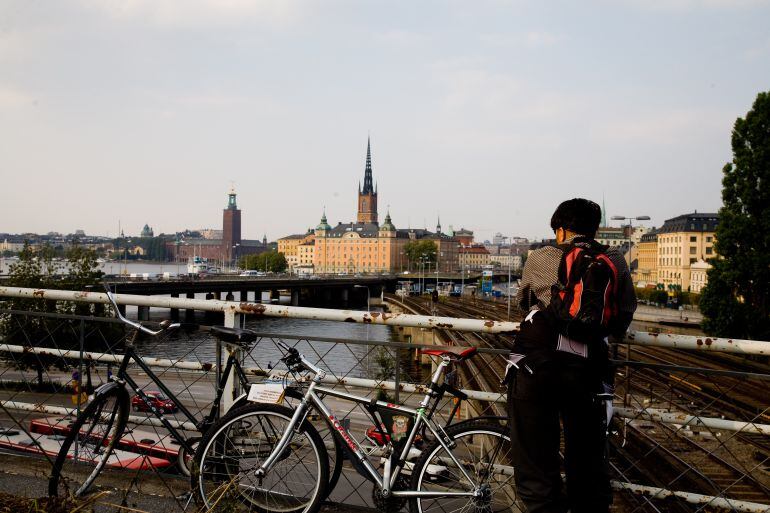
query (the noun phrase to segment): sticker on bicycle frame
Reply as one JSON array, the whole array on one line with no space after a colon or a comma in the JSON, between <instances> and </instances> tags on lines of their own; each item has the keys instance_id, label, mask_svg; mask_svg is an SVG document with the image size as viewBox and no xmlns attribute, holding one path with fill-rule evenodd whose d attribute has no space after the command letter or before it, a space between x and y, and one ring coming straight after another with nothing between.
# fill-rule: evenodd
<instances>
[{"instance_id":1,"label":"sticker on bicycle frame","mask_svg":"<svg viewBox=\"0 0 770 513\"><path fill-rule=\"evenodd\" d=\"M401 440L407 433L409 422L409 418L405 416L399 416L393 416L392 419L392 429L391 427L392 438L395 442Z\"/></svg>"},{"instance_id":2,"label":"sticker on bicycle frame","mask_svg":"<svg viewBox=\"0 0 770 513\"><path fill-rule=\"evenodd\" d=\"M247 400L252 402L261 403L279 404L283 401L284 395L284 388L283 384L267 383L261 384L252 384L250 388Z\"/></svg>"}]
</instances>

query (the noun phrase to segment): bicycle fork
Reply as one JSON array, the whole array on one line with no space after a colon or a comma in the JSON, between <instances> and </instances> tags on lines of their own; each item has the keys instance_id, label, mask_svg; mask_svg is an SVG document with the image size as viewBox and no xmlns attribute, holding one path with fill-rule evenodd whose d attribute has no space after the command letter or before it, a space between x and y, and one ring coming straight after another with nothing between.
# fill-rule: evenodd
<instances>
[{"instance_id":1,"label":"bicycle fork","mask_svg":"<svg viewBox=\"0 0 770 513\"><path fill-rule=\"evenodd\" d=\"M304 421L306 415L309 410L309 398L307 393L295 410L284 432L268 457L254 472L255 476L260 479L264 478L278 460L280 456L288 446L293 437L297 427ZM314 382L309 389L314 388Z\"/></svg>"}]
</instances>

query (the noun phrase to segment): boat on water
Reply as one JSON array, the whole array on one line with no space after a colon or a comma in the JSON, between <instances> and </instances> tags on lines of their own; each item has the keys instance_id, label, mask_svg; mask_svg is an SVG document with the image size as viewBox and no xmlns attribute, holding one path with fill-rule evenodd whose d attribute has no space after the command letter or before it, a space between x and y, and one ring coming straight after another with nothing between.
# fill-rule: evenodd
<instances>
[{"instance_id":1,"label":"boat on water","mask_svg":"<svg viewBox=\"0 0 770 513\"><path fill-rule=\"evenodd\" d=\"M205 258L197 256L193 256L188 259L187 272L189 275L216 274L219 272L219 268L209 262L209 260Z\"/></svg>"}]
</instances>

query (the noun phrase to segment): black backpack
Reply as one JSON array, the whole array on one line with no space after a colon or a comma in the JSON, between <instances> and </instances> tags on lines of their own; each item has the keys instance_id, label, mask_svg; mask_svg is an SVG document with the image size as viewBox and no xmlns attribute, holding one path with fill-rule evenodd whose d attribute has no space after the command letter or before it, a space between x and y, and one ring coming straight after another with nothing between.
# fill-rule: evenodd
<instances>
[{"instance_id":1,"label":"black backpack","mask_svg":"<svg viewBox=\"0 0 770 513\"><path fill-rule=\"evenodd\" d=\"M617 319L617 304L618 270L606 253L607 247L592 239L579 237L566 244L556 246L564 252L560 263L558 283L552 286L551 299L548 310L559 332L568 338L591 345L609 335L613 322Z\"/></svg>"}]
</instances>

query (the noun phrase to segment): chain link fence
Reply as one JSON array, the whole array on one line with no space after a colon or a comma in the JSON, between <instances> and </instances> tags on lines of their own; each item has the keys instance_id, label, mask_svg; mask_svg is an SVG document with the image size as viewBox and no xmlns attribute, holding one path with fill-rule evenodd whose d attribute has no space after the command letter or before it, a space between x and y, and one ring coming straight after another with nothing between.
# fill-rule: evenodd
<instances>
[{"instance_id":1,"label":"chain link fence","mask_svg":"<svg viewBox=\"0 0 770 513\"><path fill-rule=\"evenodd\" d=\"M616 357L616 418L610 431L611 463L616 492L615 511L770 511L770 413L768 409L768 366L761 358L712 353L704 354L672 349L620 345ZM74 417L87 403L90 394L117 372L129 332L106 311L64 309L50 302L44 312L39 301L31 308L0 309L0 448L5 463L0 470L0 488L14 491L13 483L20 480L25 484L16 493L45 496L52 463ZM355 394L416 406L422 398L433 367L431 359L418 351L433 342L430 330L393 328L392 341L344 340L332 337L261 333L255 344L241 355L247 379L252 383L283 379L285 373L278 341L297 347L307 358L329 372L324 385ZM104 511L131 508L142 511L196 511L189 495L184 451L132 392L129 428L97 484L110 492L99 499ZM166 398L143 369L131 365L127 371L145 392L154 394L157 405L187 439L202 436L178 408L182 404L198 420L211 413L221 358L228 353L203 324L184 324L181 328L158 337L139 337L134 344L138 354L174 396ZM475 390L482 381L486 390L469 392L469 399L459 404L447 396L436 411L443 422L457 422L489 415L504 424L505 392L498 384L506 350L485 349L467 364L460 364L447 379L458 388ZM330 398L328 403L376 462L380 451L379 439L361 406ZM329 501L350 508L373 508L372 485L346 463ZM333 442L326 424L315 414L310 418L331 449ZM246 315L234 321L253 327ZM230 395L224 402L230 405L239 398ZM213 326L224 320L208 317Z\"/></svg>"}]
</instances>

